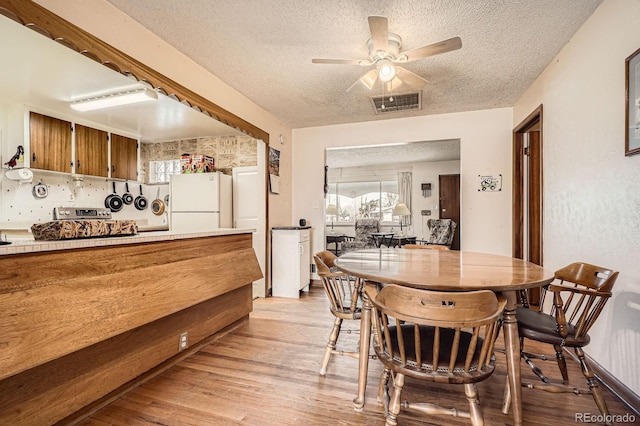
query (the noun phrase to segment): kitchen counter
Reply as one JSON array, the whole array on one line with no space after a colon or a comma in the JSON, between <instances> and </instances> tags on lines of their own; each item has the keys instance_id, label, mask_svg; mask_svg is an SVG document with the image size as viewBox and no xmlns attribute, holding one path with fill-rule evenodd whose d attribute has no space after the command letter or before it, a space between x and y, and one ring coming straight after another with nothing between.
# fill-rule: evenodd
<instances>
[{"instance_id":1,"label":"kitchen counter","mask_svg":"<svg viewBox=\"0 0 640 426\"><path fill-rule=\"evenodd\" d=\"M14 238L10 238L11 244L0 246L0 256L5 255L75 249L128 244L135 244L158 241L177 240L181 239L252 233L255 229L235 228L224 228L213 231L200 233L180 233L169 231L151 231L129 236L103 237L93 238L49 241L36 241L32 237Z\"/></svg>"},{"instance_id":2,"label":"kitchen counter","mask_svg":"<svg viewBox=\"0 0 640 426\"><path fill-rule=\"evenodd\" d=\"M102 403L120 395L212 341L217 334L247 318L252 309L252 282L263 277L252 244L252 229L220 229L212 232L183 234L167 231L158 231L129 236L53 241L13 240L12 244L0 246L0 309L0 424L74 424ZM183 334L187 334L185 345L179 345Z\"/></svg>"},{"instance_id":3,"label":"kitchen counter","mask_svg":"<svg viewBox=\"0 0 640 426\"><path fill-rule=\"evenodd\" d=\"M280 226L270 228L273 230L298 230L311 229L311 226L309 225L305 226Z\"/></svg>"}]
</instances>

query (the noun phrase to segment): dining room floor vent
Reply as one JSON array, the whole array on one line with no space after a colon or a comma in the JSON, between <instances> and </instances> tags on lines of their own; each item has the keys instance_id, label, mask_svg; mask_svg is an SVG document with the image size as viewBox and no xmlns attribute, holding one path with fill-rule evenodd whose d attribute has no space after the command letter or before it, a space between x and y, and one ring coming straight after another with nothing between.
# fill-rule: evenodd
<instances>
[{"instance_id":1,"label":"dining room floor vent","mask_svg":"<svg viewBox=\"0 0 640 426\"><path fill-rule=\"evenodd\" d=\"M376 114L382 114L392 112L415 109L421 109L421 92L410 92L412 93L394 94L382 96L372 96L371 98Z\"/></svg>"}]
</instances>

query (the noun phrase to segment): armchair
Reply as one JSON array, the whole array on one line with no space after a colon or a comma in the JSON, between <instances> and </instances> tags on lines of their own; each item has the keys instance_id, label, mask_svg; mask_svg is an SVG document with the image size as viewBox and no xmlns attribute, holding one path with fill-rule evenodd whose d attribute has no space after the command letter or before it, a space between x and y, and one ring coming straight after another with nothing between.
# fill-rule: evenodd
<instances>
[{"instance_id":1,"label":"armchair","mask_svg":"<svg viewBox=\"0 0 640 426\"><path fill-rule=\"evenodd\" d=\"M371 234L373 232L379 232L380 228L380 223L378 219L364 218L366 219L357 219L355 225L355 236L353 240L346 240L342 245L342 253L350 251L372 248L376 248L377 246L375 240Z\"/></svg>"},{"instance_id":2,"label":"armchair","mask_svg":"<svg viewBox=\"0 0 640 426\"><path fill-rule=\"evenodd\" d=\"M429 237L426 240L426 244L443 245L450 248L454 238L457 223L451 219L428 219L427 224L430 231Z\"/></svg>"}]
</instances>

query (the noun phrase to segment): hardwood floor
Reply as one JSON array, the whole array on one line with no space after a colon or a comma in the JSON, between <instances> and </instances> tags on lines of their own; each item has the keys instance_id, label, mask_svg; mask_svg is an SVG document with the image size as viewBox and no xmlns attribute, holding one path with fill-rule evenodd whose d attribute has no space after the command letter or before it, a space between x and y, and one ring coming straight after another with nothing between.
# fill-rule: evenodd
<instances>
[{"instance_id":1,"label":"hardwood floor","mask_svg":"<svg viewBox=\"0 0 640 426\"><path fill-rule=\"evenodd\" d=\"M357 391L357 360L347 357L332 358L325 378L318 375L325 345L333 320L320 285L316 284L299 299L272 298L255 300L251 318L195 354L82 421L82 425L261 425L384 425L383 407L376 402L378 380L382 369L379 361L370 361L366 406L362 413L354 412L351 402ZM525 426L575 425L575 413L599 414L591 395L553 394L523 388L523 415ZM502 396L505 379L504 355L497 353L498 365L492 377L478 385L481 409L487 425L511 425L512 418L501 413ZM466 410L467 405L462 386L417 383L407 378L403 399L414 400L420 399ZM401 411L399 425L469 425L468 420L444 416L426 417ZM631 411L604 388L606 401L612 414L623 414ZM577 385L584 386L584 379L577 365L568 360L570 379ZM347 334L343 332L338 343L339 347L356 347L358 340L358 333ZM554 363L547 362L544 371L556 381L560 376ZM523 377L532 377L529 368L523 363ZM344 329L355 329L359 324L345 324ZM502 346L501 336L497 342Z\"/></svg>"}]
</instances>

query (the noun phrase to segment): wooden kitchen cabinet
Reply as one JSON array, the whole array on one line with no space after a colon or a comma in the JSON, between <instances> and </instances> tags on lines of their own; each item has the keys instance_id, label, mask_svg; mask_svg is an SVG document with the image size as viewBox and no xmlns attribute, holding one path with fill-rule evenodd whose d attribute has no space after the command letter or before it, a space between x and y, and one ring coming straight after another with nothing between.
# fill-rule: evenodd
<instances>
[{"instance_id":1,"label":"wooden kitchen cabinet","mask_svg":"<svg viewBox=\"0 0 640 426\"><path fill-rule=\"evenodd\" d=\"M75 173L85 175L108 177L109 167L108 148L109 139L108 132L77 124L75 126Z\"/></svg>"},{"instance_id":2,"label":"wooden kitchen cabinet","mask_svg":"<svg viewBox=\"0 0 640 426\"><path fill-rule=\"evenodd\" d=\"M135 139L111 133L111 177L130 180L137 180L137 153L138 143L136 139Z\"/></svg>"},{"instance_id":3,"label":"wooden kitchen cabinet","mask_svg":"<svg viewBox=\"0 0 640 426\"><path fill-rule=\"evenodd\" d=\"M30 168L38 169L128 180L137 180L138 152L138 143L136 139L78 124L30 111L29 116L29 149ZM72 159L72 152L75 152L75 168ZM72 136L75 131L75 142Z\"/></svg>"},{"instance_id":4,"label":"wooden kitchen cabinet","mask_svg":"<svg viewBox=\"0 0 640 426\"><path fill-rule=\"evenodd\" d=\"M30 133L30 168L72 173L72 168L71 160L72 156L72 126L70 122L47 116L30 111L29 129Z\"/></svg>"}]
</instances>

